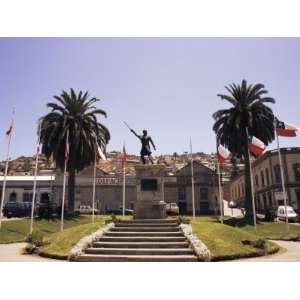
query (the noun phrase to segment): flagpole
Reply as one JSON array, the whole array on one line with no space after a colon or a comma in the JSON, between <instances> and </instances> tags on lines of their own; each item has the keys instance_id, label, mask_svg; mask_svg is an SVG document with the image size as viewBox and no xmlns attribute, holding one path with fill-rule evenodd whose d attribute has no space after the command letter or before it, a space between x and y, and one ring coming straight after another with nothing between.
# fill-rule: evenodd
<instances>
[{"instance_id":1,"label":"flagpole","mask_svg":"<svg viewBox=\"0 0 300 300\"><path fill-rule=\"evenodd\" d=\"M66 156L66 153L64 153L65 158L64 165L63 183L62 201L61 216L61 226L60 230L63 231L64 227L64 215L65 197L66 184L67 170L67 165L69 152ZM69 139L69 131L67 131L66 141L65 150L66 152L66 147L68 147Z\"/></svg>"},{"instance_id":2,"label":"flagpole","mask_svg":"<svg viewBox=\"0 0 300 300\"><path fill-rule=\"evenodd\" d=\"M191 161L191 176L192 192L192 206L193 214L193 218L195 218L195 200L194 183L194 171L193 162L192 145L192 140L190 137L190 145Z\"/></svg>"},{"instance_id":3,"label":"flagpole","mask_svg":"<svg viewBox=\"0 0 300 300\"><path fill-rule=\"evenodd\" d=\"M1 231L2 223L2 214L4 202L5 197L6 185L8 169L9 157L11 141L12 133L14 122L14 112L15 114L14 108L12 114L13 114L11 124L11 130L9 134L7 148L6 158L5 171L3 181L2 192L0 208L0 229Z\"/></svg>"},{"instance_id":4,"label":"flagpole","mask_svg":"<svg viewBox=\"0 0 300 300\"><path fill-rule=\"evenodd\" d=\"M93 182L93 186L92 201L92 223L94 223L95 219L95 202L96 186L96 173L97 157L97 149L95 149L94 166Z\"/></svg>"},{"instance_id":5,"label":"flagpole","mask_svg":"<svg viewBox=\"0 0 300 300\"><path fill-rule=\"evenodd\" d=\"M218 157L216 157L217 168L218 180L218 185L219 197L220 215L221 224L225 223L224 222L224 218L223 203L223 195L221 179L220 163L219 162ZM217 154L218 152L218 141L217 143Z\"/></svg>"},{"instance_id":6,"label":"flagpole","mask_svg":"<svg viewBox=\"0 0 300 300\"><path fill-rule=\"evenodd\" d=\"M252 191L251 195L252 201L253 219L254 225L255 231L257 227L256 216L256 212L255 201L254 192L253 177L252 166L250 157L250 153L248 144L247 143L248 159L249 159L250 177L251 191ZM248 128L249 127L246 127L247 141L249 137Z\"/></svg>"},{"instance_id":7,"label":"flagpole","mask_svg":"<svg viewBox=\"0 0 300 300\"><path fill-rule=\"evenodd\" d=\"M37 175L39 156L39 150L41 131L41 121L39 121L38 132L37 148L35 164L34 178L33 185L33 191L32 202L31 217L30 230L30 234L32 234L33 230L34 210L35 208L36 187L37 183Z\"/></svg>"},{"instance_id":8,"label":"flagpole","mask_svg":"<svg viewBox=\"0 0 300 300\"><path fill-rule=\"evenodd\" d=\"M277 142L277 146L279 162L281 178L282 190L284 202L285 210L285 218L286 228L289 233L289 227L287 211L287 199L286 195L285 182L283 170L282 160L280 147L279 143L279 139L278 135L276 131L276 126L275 129L275 133Z\"/></svg>"},{"instance_id":9,"label":"flagpole","mask_svg":"<svg viewBox=\"0 0 300 300\"><path fill-rule=\"evenodd\" d=\"M123 189L122 206L122 214L124 218L125 215L125 206L126 190L126 172L125 161L124 156L123 159ZM125 155L125 141L123 144L123 156Z\"/></svg>"}]
</instances>

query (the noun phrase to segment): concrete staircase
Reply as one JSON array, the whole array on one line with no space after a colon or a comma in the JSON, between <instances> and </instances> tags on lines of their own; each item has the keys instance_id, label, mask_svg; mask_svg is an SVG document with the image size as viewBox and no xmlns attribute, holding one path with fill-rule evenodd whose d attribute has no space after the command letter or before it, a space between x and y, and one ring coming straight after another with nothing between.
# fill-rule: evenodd
<instances>
[{"instance_id":1,"label":"concrete staircase","mask_svg":"<svg viewBox=\"0 0 300 300\"><path fill-rule=\"evenodd\" d=\"M78 257L76 261L87 262L95 261L118 262L124 261L151 262L157 261L166 262L196 262L197 258L194 253L175 220L166 219L162 220L142 219L138 220L116 222L114 227L97 241L93 243L92 247L86 249L84 254Z\"/></svg>"}]
</instances>

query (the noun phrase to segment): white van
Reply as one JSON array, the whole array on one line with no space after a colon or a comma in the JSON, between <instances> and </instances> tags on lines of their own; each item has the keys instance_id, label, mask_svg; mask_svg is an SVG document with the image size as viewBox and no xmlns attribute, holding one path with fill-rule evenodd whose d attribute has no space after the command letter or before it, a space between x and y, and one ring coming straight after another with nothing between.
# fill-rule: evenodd
<instances>
[{"instance_id":1,"label":"white van","mask_svg":"<svg viewBox=\"0 0 300 300\"><path fill-rule=\"evenodd\" d=\"M297 213L294 211L293 207L289 206L279 206L277 210L277 216L278 220L280 220L284 221L286 217L285 207L287 210L287 216L289 221L297 222L299 221L299 217Z\"/></svg>"}]
</instances>

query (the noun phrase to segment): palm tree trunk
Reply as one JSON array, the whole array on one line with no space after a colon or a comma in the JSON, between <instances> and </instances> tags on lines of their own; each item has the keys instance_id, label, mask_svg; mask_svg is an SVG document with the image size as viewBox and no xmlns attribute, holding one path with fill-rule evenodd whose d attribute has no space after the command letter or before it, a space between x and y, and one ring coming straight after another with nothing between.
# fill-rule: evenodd
<instances>
[{"instance_id":1,"label":"palm tree trunk","mask_svg":"<svg viewBox=\"0 0 300 300\"><path fill-rule=\"evenodd\" d=\"M252 195L253 191L252 191L250 167L248 145L248 137L245 129L244 136L244 149L245 169L245 221L249 224L253 224L253 219L252 200Z\"/></svg>"},{"instance_id":2,"label":"palm tree trunk","mask_svg":"<svg viewBox=\"0 0 300 300\"><path fill-rule=\"evenodd\" d=\"M71 215L72 214L74 213L75 203L75 177L76 179L75 168L71 166L70 167L69 171L68 184L68 211Z\"/></svg>"}]
</instances>

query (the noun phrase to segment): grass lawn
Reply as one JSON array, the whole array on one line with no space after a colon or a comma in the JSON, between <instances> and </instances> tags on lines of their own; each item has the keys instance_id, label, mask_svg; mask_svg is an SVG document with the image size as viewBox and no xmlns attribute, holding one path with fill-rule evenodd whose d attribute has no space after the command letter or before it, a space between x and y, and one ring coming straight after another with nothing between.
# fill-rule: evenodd
<instances>
[{"instance_id":1,"label":"grass lawn","mask_svg":"<svg viewBox=\"0 0 300 300\"><path fill-rule=\"evenodd\" d=\"M285 223L262 223L257 225L257 228L256 233L259 236L263 238L277 240L299 240L300 238L300 225L290 224L289 225L289 234L287 231ZM255 231L253 226L248 225L244 227L241 229L247 231L245 232L254 233L255 235Z\"/></svg>"},{"instance_id":2,"label":"grass lawn","mask_svg":"<svg viewBox=\"0 0 300 300\"><path fill-rule=\"evenodd\" d=\"M241 242L244 240L255 241L262 238L254 234L246 231L242 229L236 228L218 223L213 221L212 219L208 221L202 221L197 219L191 223L193 228L193 233L196 235L204 242L211 252L212 256L212 260L216 261L223 260L242 258L247 257L259 256L264 255L268 253L273 253L279 250L279 247L275 244L266 240L265 249L256 248L255 246L245 245Z\"/></svg>"},{"instance_id":3,"label":"grass lawn","mask_svg":"<svg viewBox=\"0 0 300 300\"><path fill-rule=\"evenodd\" d=\"M101 219L103 220L98 219L97 222L93 223L85 224L77 226L67 229L63 231L48 235L44 237L44 241L47 245L43 247L40 252L40 255L46 257L58 259L67 259L70 251L77 243L80 239L87 235L89 235L96 231L101 227L105 226L105 218Z\"/></svg>"},{"instance_id":4,"label":"grass lawn","mask_svg":"<svg viewBox=\"0 0 300 300\"><path fill-rule=\"evenodd\" d=\"M2 223L2 227L0 231L0 243L6 243L21 242L25 239L29 232L30 226L30 219L19 219L21 220L3 221ZM60 231L60 219L55 219L51 220L34 220L34 230L38 230L44 234L45 236ZM79 217L66 219L64 222L64 228L67 229L76 226L91 223L91 216L81 216ZM95 220L100 221L104 218L109 218L109 216L96 216Z\"/></svg>"}]
</instances>

